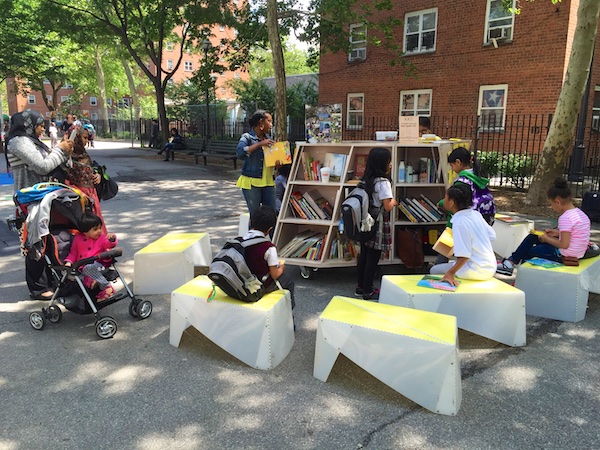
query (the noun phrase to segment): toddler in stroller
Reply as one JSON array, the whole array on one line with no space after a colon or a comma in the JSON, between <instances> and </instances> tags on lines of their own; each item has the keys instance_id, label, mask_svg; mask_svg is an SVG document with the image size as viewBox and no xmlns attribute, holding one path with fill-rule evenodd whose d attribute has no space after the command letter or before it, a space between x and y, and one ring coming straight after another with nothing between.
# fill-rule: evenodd
<instances>
[{"instance_id":1,"label":"toddler in stroller","mask_svg":"<svg viewBox=\"0 0 600 450\"><path fill-rule=\"evenodd\" d=\"M16 193L14 198L19 214L26 217L24 225L21 230L23 248L28 258L44 259L55 289L49 305L41 310L32 312L28 318L33 329L42 330L47 322L58 323L62 318L61 303L67 310L80 314L94 314L96 321L95 331L99 337L105 339L113 337L117 330L116 320L109 316L101 316L98 310L128 297L132 299L129 308L129 314L142 320L149 317L152 311L152 305L149 301L136 298L115 264L117 257L122 255L122 249L115 247L117 241L111 242L108 236L97 236L92 244L82 248L76 243L86 238L86 232L91 234L90 242L96 236L91 230L98 227L97 216L91 213L88 198L78 189L55 183L41 183L30 188L22 189ZM114 295L110 282L119 278L125 290ZM90 223L96 224L88 228Z\"/></svg>"}]
</instances>

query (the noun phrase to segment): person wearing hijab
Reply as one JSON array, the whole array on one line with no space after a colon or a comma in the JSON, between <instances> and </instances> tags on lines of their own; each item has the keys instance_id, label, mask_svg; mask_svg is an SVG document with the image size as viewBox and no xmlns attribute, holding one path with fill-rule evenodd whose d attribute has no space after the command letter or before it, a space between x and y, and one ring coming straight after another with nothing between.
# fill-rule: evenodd
<instances>
[{"instance_id":1,"label":"person wearing hijab","mask_svg":"<svg viewBox=\"0 0 600 450\"><path fill-rule=\"evenodd\" d=\"M14 184L14 192L37 183L48 180L48 174L69 159L73 149L73 142L65 140L52 149L48 148L38 137L44 132L44 119L42 115L32 109L14 114L11 118L9 132L6 139L8 161L12 169ZM32 299L50 299L53 293L51 289L44 259L38 261L26 256L26 280Z\"/></svg>"}]
</instances>

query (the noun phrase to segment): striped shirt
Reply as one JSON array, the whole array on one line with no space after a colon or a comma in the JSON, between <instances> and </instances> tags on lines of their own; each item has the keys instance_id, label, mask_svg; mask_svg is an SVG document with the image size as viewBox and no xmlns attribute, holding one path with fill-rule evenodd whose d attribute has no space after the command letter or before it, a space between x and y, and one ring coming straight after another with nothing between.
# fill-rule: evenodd
<instances>
[{"instance_id":1,"label":"striped shirt","mask_svg":"<svg viewBox=\"0 0 600 450\"><path fill-rule=\"evenodd\" d=\"M578 208L573 208L564 212L558 219L558 228L560 232L568 232L571 234L569 247L565 249L559 249L561 254L565 256L572 256L580 258L585 254L589 243L591 223L587 215Z\"/></svg>"}]
</instances>

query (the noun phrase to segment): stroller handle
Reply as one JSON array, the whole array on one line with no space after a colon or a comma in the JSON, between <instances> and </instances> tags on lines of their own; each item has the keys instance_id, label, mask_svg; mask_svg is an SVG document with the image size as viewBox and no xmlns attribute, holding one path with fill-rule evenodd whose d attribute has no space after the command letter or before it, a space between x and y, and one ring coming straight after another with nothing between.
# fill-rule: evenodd
<instances>
[{"instance_id":1,"label":"stroller handle","mask_svg":"<svg viewBox=\"0 0 600 450\"><path fill-rule=\"evenodd\" d=\"M73 269L77 269L82 266L98 261L110 258L121 256L123 253L123 249L120 247L116 247L108 251L103 252L95 256L82 259L73 264Z\"/></svg>"}]
</instances>

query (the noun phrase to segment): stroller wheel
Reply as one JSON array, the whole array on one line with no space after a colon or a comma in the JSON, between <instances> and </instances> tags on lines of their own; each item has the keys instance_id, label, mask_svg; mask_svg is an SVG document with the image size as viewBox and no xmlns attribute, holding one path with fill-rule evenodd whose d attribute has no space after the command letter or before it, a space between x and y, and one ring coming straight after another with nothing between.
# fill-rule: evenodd
<instances>
[{"instance_id":1,"label":"stroller wheel","mask_svg":"<svg viewBox=\"0 0 600 450\"><path fill-rule=\"evenodd\" d=\"M102 339L108 339L113 337L117 331L117 324L114 318L108 316L104 316L99 319L96 323L96 332L98 336Z\"/></svg>"},{"instance_id":2,"label":"stroller wheel","mask_svg":"<svg viewBox=\"0 0 600 450\"><path fill-rule=\"evenodd\" d=\"M62 319L62 312L59 306L55 305L52 305L47 308L47 319L52 323L57 323L61 321Z\"/></svg>"},{"instance_id":3,"label":"stroller wheel","mask_svg":"<svg viewBox=\"0 0 600 450\"><path fill-rule=\"evenodd\" d=\"M144 300L139 303L138 304L136 308L137 316L142 320L147 318L151 315L152 311L152 304L150 301Z\"/></svg>"},{"instance_id":4,"label":"stroller wheel","mask_svg":"<svg viewBox=\"0 0 600 450\"><path fill-rule=\"evenodd\" d=\"M33 311L29 316L29 320L30 324L33 328L37 330L41 330L45 327L46 323L46 319L43 313L37 312L39 311Z\"/></svg>"},{"instance_id":5,"label":"stroller wheel","mask_svg":"<svg viewBox=\"0 0 600 450\"><path fill-rule=\"evenodd\" d=\"M136 303L132 302L131 302L129 306L129 313L132 317L137 318L138 316Z\"/></svg>"}]
</instances>

